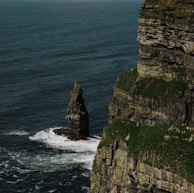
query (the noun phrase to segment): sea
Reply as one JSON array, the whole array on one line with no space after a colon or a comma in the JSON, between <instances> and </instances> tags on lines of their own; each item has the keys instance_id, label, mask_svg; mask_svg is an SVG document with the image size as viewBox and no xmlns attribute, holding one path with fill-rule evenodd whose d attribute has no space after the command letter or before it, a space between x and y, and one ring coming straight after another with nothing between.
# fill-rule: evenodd
<instances>
[{"instance_id":1,"label":"sea","mask_svg":"<svg viewBox=\"0 0 194 193\"><path fill-rule=\"evenodd\" d=\"M138 63L138 54L139 44L137 40L137 32L139 9L144 0L15 0L0 0L0 193L89 193L90 175L95 154L103 129L108 123L108 105L111 100L115 81L118 75L133 68ZM90 133L89 140L71 141L66 138L54 134L53 129L61 127L69 127L69 124L65 118L67 106L69 102L74 81L80 82L83 91L83 95L89 115L90 123L89 127Z\"/></svg>"}]
</instances>

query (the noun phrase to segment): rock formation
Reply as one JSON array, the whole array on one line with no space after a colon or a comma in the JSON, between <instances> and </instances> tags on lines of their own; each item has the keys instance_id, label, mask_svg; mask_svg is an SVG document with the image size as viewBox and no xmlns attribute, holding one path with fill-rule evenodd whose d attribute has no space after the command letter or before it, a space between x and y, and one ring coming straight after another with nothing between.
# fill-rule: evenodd
<instances>
[{"instance_id":1,"label":"rock formation","mask_svg":"<svg viewBox=\"0 0 194 193\"><path fill-rule=\"evenodd\" d=\"M55 133L59 135L63 135L67 137L72 140L87 139L87 138L89 135L89 127L88 129L89 123L89 118L87 110L85 104L82 94L82 90L80 85L77 81L76 83L75 81L74 86L71 94L71 98L67 108L66 117L70 123L70 129L61 128L59 129L54 130Z\"/></svg>"},{"instance_id":2,"label":"rock formation","mask_svg":"<svg viewBox=\"0 0 194 193\"><path fill-rule=\"evenodd\" d=\"M194 129L194 40L194 0L145 0L145 2L141 7L138 32L138 39L140 43L139 56L139 61L136 68L119 76L116 82L114 89L113 98L109 106L110 117L109 124L103 131L103 135L96 154L91 175L91 192L94 193L156 193L194 193Z\"/></svg>"}]
</instances>

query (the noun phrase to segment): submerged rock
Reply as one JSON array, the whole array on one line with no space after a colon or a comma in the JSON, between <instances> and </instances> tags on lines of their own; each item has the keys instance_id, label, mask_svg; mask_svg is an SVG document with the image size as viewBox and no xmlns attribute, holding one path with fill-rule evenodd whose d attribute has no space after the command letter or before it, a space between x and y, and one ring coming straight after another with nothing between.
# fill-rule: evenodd
<instances>
[{"instance_id":1,"label":"submerged rock","mask_svg":"<svg viewBox=\"0 0 194 193\"><path fill-rule=\"evenodd\" d=\"M66 117L70 123L70 127L69 129L63 128L57 129L53 131L58 135L62 135L67 137L72 140L76 140L85 139L89 136L89 128L88 130L89 122L89 118L87 110L82 94L83 93L80 85L77 81L76 83L75 81L73 89L71 93L71 98L67 108L66 115Z\"/></svg>"}]
</instances>

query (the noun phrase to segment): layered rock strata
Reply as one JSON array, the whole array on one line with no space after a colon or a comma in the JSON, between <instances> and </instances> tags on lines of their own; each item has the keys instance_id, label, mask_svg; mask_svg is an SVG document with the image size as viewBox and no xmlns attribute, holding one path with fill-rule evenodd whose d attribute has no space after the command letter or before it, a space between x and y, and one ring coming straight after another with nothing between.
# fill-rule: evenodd
<instances>
[{"instance_id":1,"label":"layered rock strata","mask_svg":"<svg viewBox=\"0 0 194 193\"><path fill-rule=\"evenodd\" d=\"M116 193L120 192L125 193L194 193L194 184L190 183L186 179L175 173L167 170L156 167L146 163L145 162L146 153L141 153L131 156L128 155L129 150L125 142L118 140L117 142L115 139L114 143L110 144L101 148L96 155L93 168L94 166L93 172L91 178L91 192L100 193ZM156 156L154 153L149 155L154 157Z\"/></svg>"},{"instance_id":2,"label":"layered rock strata","mask_svg":"<svg viewBox=\"0 0 194 193\"><path fill-rule=\"evenodd\" d=\"M89 117L85 103L83 98L82 91L80 84L77 82L75 82L74 85L71 95L71 98L67 108L66 115L66 117L70 123L70 129L62 128L54 130L55 133L59 135L63 135L67 137L72 140L76 140L85 139L89 136Z\"/></svg>"},{"instance_id":3,"label":"layered rock strata","mask_svg":"<svg viewBox=\"0 0 194 193\"><path fill-rule=\"evenodd\" d=\"M137 72L136 76L130 76L130 71L128 77L123 75L118 78L114 92L113 100L110 104L109 108L111 117L127 117L145 124L153 124L186 123L193 124L194 120L193 79L194 73L194 22L194 5L192 1L186 2L175 0L166 1L164 0L147 0L141 8L141 15L139 19L138 39L140 43L139 56L139 61L137 65ZM124 106L119 104L124 100L125 101ZM129 86L125 88L127 83Z\"/></svg>"},{"instance_id":4,"label":"layered rock strata","mask_svg":"<svg viewBox=\"0 0 194 193\"><path fill-rule=\"evenodd\" d=\"M194 37L194 0L146 0L141 8L139 22L138 35L138 39L140 43L139 56L139 60L137 67L119 76L116 82L114 89L113 98L109 106L109 110L110 116L109 125L104 129L102 139L97 151L93 166L91 178L91 192L94 193L156 193L194 193L194 151L194 131L193 127L194 123Z\"/></svg>"}]
</instances>

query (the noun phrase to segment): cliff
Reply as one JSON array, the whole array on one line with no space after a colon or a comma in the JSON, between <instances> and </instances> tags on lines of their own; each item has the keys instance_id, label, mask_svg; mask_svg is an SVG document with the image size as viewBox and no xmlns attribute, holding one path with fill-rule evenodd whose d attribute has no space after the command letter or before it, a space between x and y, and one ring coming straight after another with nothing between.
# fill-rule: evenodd
<instances>
[{"instance_id":1,"label":"cliff","mask_svg":"<svg viewBox=\"0 0 194 193\"><path fill-rule=\"evenodd\" d=\"M139 56L139 61L136 68L119 76L114 87L113 98L109 106L110 117L109 124L104 130L101 142L99 145L93 166L93 170L91 176L91 193L103 193L107 192L116 193L136 192L179 193L185 192L194 193L194 139L194 92L194 29L194 0L146 0L141 8L139 22L138 35L138 39L140 43Z\"/></svg>"}]
</instances>

